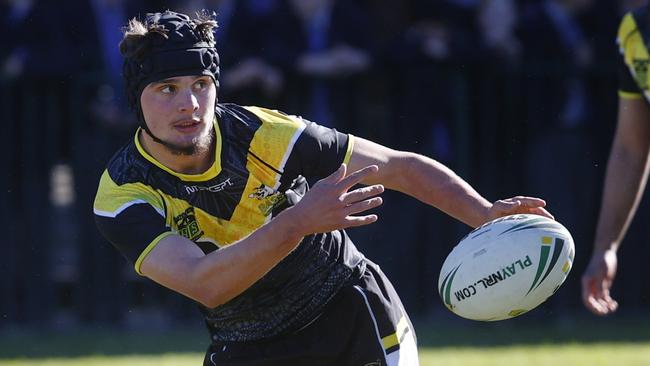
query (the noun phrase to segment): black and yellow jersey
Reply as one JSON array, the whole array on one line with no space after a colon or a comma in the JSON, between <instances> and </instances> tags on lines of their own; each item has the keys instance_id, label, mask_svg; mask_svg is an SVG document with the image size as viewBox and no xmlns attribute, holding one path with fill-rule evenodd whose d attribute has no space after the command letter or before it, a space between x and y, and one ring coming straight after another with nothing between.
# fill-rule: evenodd
<instances>
[{"instance_id":1,"label":"black and yellow jersey","mask_svg":"<svg viewBox=\"0 0 650 366\"><path fill-rule=\"evenodd\" d=\"M94 204L96 222L101 233L131 262L138 273L143 259L165 236L178 234L190 239L206 253L234 243L250 234L295 200L288 190L300 196L308 188L308 184L329 175L350 158L354 137L296 117L257 107L244 107L232 104L217 104L214 126L215 136L215 162L204 174L190 175L176 173L154 159L140 145L137 132L135 138L113 156L101 178ZM265 338L298 328L312 320L320 310L365 264L363 255L359 253L344 231L306 236L299 246L254 285L232 300L216 308L203 310L214 340L243 341Z\"/></svg>"},{"instance_id":2,"label":"black and yellow jersey","mask_svg":"<svg viewBox=\"0 0 650 366\"><path fill-rule=\"evenodd\" d=\"M619 73L619 95L621 98L632 99L644 98L650 102L650 75L648 68L650 60L647 43L650 39L650 7L646 5L632 12L626 14L623 18L619 27L617 38L617 42L621 55Z\"/></svg>"}]
</instances>

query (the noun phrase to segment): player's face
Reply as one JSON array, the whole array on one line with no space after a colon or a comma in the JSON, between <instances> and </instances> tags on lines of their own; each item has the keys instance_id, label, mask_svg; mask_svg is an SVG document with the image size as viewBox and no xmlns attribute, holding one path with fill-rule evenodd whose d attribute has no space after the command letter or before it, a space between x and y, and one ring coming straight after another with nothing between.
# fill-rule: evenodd
<instances>
[{"instance_id":1,"label":"player's face","mask_svg":"<svg viewBox=\"0 0 650 366\"><path fill-rule=\"evenodd\" d=\"M216 97L216 89L212 78L208 76L180 76L151 83L144 88L141 97L141 106L145 121L152 134L164 142L167 147L175 153L189 155L203 148L208 148L212 140L212 126Z\"/></svg>"}]
</instances>

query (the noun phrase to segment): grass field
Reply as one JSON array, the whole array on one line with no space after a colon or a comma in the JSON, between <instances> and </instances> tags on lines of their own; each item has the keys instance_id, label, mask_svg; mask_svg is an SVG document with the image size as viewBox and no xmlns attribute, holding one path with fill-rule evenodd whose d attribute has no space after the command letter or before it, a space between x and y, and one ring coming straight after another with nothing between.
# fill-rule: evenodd
<instances>
[{"instance_id":1,"label":"grass field","mask_svg":"<svg viewBox=\"0 0 650 366\"><path fill-rule=\"evenodd\" d=\"M650 365L650 320L629 319L625 320L597 319L587 321L549 324L511 321L490 324L459 321L443 324L418 324L421 366L500 366L504 365L547 366L642 366ZM15 366L37 365L52 366L154 365L185 366L201 364L206 341L205 335L195 330L144 333L116 332L96 329L62 333L35 333L27 331L0 331L0 365Z\"/></svg>"}]
</instances>

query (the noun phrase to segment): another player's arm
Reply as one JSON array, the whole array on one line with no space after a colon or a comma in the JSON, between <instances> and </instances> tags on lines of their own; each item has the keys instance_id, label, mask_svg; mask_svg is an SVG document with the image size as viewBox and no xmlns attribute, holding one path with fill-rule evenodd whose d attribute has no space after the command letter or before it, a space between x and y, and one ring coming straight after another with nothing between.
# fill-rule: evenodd
<instances>
[{"instance_id":1,"label":"another player's arm","mask_svg":"<svg viewBox=\"0 0 650 366\"><path fill-rule=\"evenodd\" d=\"M610 250L617 250L636 211L646 184L649 170L650 136L650 109L646 101L642 98L633 99L627 98L619 98L618 123L607 166L602 202L596 233L594 251L599 252Z\"/></svg>"},{"instance_id":2,"label":"another player's arm","mask_svg":"<svg viewBox=\"0 0 650 366\"><path fill-rule=\"evenodd\" d=\"M381 204L381 198L374 196L383 192L383 187L378 185L347 191L360 180L378 171L376 166L367 167L346 176L346 167L342 166L339 170L319 182L294 206L285 210L272 220L238 242L206 255L193 243L187 239L178 235L171 235L161 240L145 257L140 267L142 273L156 282L180 293L208 307L214 307L224 303L241 293L258 280L297 246L305 235L349 227L365 225L376 221L377 215L353 216Z\"/></svg>"},{"instance_id":3,"label":"another player's arm","mask_svg":"<svg viewBox=\"0 0 650 366\"><path fill-rule=\"evenodd\" d=\"M617 127L607 166L600 213L598 221L592 257L588 267L583 277L583 300L588 309L597 314L603 315L616 310L617 304L608 294L615 276L617 264L616 253L639 204L648 177L650 145L650 108L640 94L638 98L620 97Z\"/></svg>"},{"instance_id":4,"label":"another player's arm","mask_svg":"<svg viewBox=\"0 0 650 366\"><path fill-rule=\"evenodd\" d=\"M453 217L471 226L476 227L492 219L514 213L534 213L553 218L543 207L546 202L537 198L519 196L491 203L479 194L475 189L446 166L428 157L414 153L394 150L370 141L355 136L352 154L350 160L350 171L371 164L380 166L379 173L362 181L366 184L375 184L380 183L391 189L402 192L439 209Z\"/></svg>"}]
</instances>

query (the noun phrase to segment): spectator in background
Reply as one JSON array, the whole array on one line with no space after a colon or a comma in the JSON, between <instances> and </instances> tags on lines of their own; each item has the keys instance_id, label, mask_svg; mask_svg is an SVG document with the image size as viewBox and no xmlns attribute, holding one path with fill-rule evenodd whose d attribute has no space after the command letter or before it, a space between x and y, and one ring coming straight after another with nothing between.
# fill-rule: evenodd
<instances>
[{"instance_id":1,"label":"spectator in background","mask_svg":"<svg viewBox=\"0 0 650 366\"><path fill-rule=\"evenodd\" d=\"M650 22L650 8L647 4L623 16L618 33L617 41L620 52L619 75L619 108L617 126L608 162L601 207L591 259L582 279L582 299L587 309L598 315L605 315L615 312L618 307L617 301L612 298L610 292L617 272L618 250L637 209L646 185L649 169L648 158L650 154L650 111L649 106L650 96L648 67L649 63L647 34L643 32Z\"/></svg>"},{"instance_id":2,"label":"spectator in background","mask_svg":"<svg viewBox=\"0 0 650 366\"><path fill-rule=\"evenodd\" d=\"M370 19L353 1L337 0L282 0L275 13L271 15L271 21L266 31L265 54L271 62L281 68L287 77L291 78L288 92L296 99L288 101L290 108L311 119L318 120L327 126L347 129L355 119L354 109L358 80L353 76L360 76L370 68L372 61L372 42L370 36ZM335 123L332 118L333 113L338 116Z\"/></svg>"},{"instance_id":3,"label":"spectator in background","mask_svg":"<svg viewBox=\"0 0 650 366\"><path fill-rule=\"evenodd\" d=\"M134 14L127 14L126 6L122 0L90 0L90 4L95 23L95 33L97 41L95 50L99 55L102 62L98 64L99 82L96 95L91 107L92 118L97 122L106 125L111 129L127 131L134 125L135 119L129 111L128 106L123 97L124 84L121 76L122 70L122 58L115 48L115 44L119 44L121 37L120 27L124 18Z\"/></svg>"},{"instance_id":4,"label":"spectator in background","mask_svg":"<svg viewBox=\"0 0 650 366\"><path fill-rule=\"evenodd\" d=\"M591 100L592 90L587 88L586 79L594 63L591 40L585 33L581 16L593 6L592 0L545 0L523 9L519 32L523 48L522 78L524 93L522 101L525 125L518 135L527 137L522 146L523 165L527 167L523 176L525 186L537 194L545 194L553 198L558 219L571 230L576 242L587 240L591 218L581 213L595 210L593 201L595 174L593 159L589 154L593 151L595 144L589 130L593 128L594 119L590 114L594 109ZM570 177L570 179L555 179L551 177Z\"/></svg>"},{"instance_id":5,"label":"spectator in background","mask_svg":"<svg viewBox=\"0 0 650 366\"><path fill-rule=\"evenodd\" d=\"M5 0L0 3L0 30L4 34L12 34L12 37L7 37L3 42L3 46L0 50L0 80L5 79L14 79L18 77L23 73L25 61L28 52L28 48L24 38L24 33L26 21L32 11L34 4L32 0Z\"/></svg>"},{"instance_id":6,"label":"spectator in background","mask_svg":"<svg viewBox=\"0 0 650 366\"><path fill-rule=\"evenodd\" d=\"M222 79L220 83L224 91L222 95L223 99L243 104L276 105L280 104L284 87L284 74L264 57L265 41L265 33L272 14L278 5L278 0L194 0L186 3L180 8L183 13L193 14L203 9L214 12L218 25L216 32L216 38L220 49L225 51L222 60Z\"/></svg>"},{"instance_id":7,"label":"spectator in background","mask_svg":"<svg viewBox=\"0 0 650 366\"><path fill-rule=\"evenodd\" d=\"M492 53L498 59L510 64L517 62L520 52L520 45L514 31L518 21L518 10L514 0L489 0L481 2L478 12L478 23L482 39L483 47Z\"/></svg>"},{"instance_id":8,"label":"spectator in background","mask_svg":"<svg viewBox=\"0 0 650 366\"><path fill-rule=\"evenodd\" d=\"M529 85L529 90L533 93L530 97L533 104L530 116L530 122L533 128L532 133L544 132L556 128L574 128L585 122L587 115L586 89L583 82L584 72L593 61L591 48L578 16L591 6L591 0L545 0L523 10L519 35L524 45L524 59L526 71L541 75L540 79L534 81L542 84ZM574 75L565 79L564 75Z\"/></svg>"},{"instance_id":9,"label":"spectator in background","mask_svg":"<svg viewBox=\"0 0 650 366\"><path fill-rule=\"evenodd\" d=\"M431 154L444 161L451 161L452 147L450 122L453 107L454 87L450 78L454 76L454 71L470 72L479 52L478 33L475 20L475 3L467 4L456 1L423 1L412 1L409 11L409 22L399 38L383 53L391 68L399 70L390 70L394 92L391 97L395 106L395 121L393 139L397 146Z\"/></svg>"},{"instance_id":10,"label":"spectator in background","mask_svg":"<svg viewBox=\"0 0 650 366\"><path fill-rule=\"evenodd\" d=\"M96 75L91 76L98 84L94 99L91 103L91 117L95 122L106 126L110 131L109 133L117 134L115 143L121 144L126 132L131 131L136 122L123 95L124 85L122 75L122 58L115 46L121 41L122 35L120 28L125 18L133 18L152 9L163 8L174 8L181 3L180 1L150 0L86 0L82 2L90 6L94 27L86 28L95 32L89 36L96 41L86 50L95 56L95 69Z\"/></svg>"}]
</instances>

